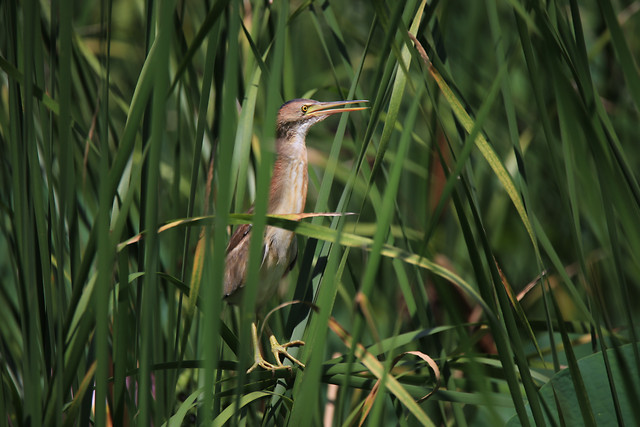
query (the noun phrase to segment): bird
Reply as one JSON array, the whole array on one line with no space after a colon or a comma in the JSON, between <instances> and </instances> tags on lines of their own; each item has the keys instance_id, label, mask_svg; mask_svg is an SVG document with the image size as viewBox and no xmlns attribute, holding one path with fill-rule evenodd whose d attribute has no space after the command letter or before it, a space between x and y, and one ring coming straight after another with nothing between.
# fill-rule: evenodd
<instances>
[{"instance_id":1,"label":"bird","mask_svg":"<svg viewBox=\"0 0 640 427\"><path fill-rule=\"evenodd\" d=\"M276 123L276 158L270 183L267 214L296 214L304 211L307 196L308 180L306 134L312 126L335 114L366 109L366 107L347 107L351 104L369 102L365 100L322 102L310 99L293 99L283 104L279 110ZM279 282L294 267L297 257L297 241L293 232L268 225L264 231L258 289L256 297L256 312L276 292ZM223 297L229 304L239 304L246 280L252 224L243 224L238 227L230 238L226 252L223 292ZM270 339L271 350L276 360L275 364L268 362L262 355L257 335L256 322L251 325L254 362L247 372L251 372L258 367L271 371L292 367L282 364L281 356L304 368L304 364L288 353L288 348L305 344L299 340L280 344L272 333ZM253 213L253 206L248 212Z\"/></svg>"}]
</instances>

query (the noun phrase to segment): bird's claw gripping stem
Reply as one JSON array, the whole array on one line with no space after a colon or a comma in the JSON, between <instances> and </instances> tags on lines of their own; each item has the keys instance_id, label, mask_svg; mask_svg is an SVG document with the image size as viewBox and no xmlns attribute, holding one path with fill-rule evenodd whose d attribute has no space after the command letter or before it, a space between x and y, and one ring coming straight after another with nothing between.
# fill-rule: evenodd
<instances>
[{"instance_id":1,"label":"bird's claw gripping stem","mask_svg":"<svg viewBox=\"0 0 640 427\"><path fill-rule=\"evenodd\" d=\"M255 323L252 323L252 339L254 350L254 364L246 371L249 373L256 369L258 366L266 370L274 371L278 369L291 369L291 365L284 365L281 359L282 356L304 368L306 366L293 356L287 352L288 347L304 345L304 342L300 340L296 340L282 344L278 342L274 335L270 335L271 350L275 358L277 363L273 364L265 360L261 353L260 346L257 334L257 327Z\"/></svg>"}]
</instances>

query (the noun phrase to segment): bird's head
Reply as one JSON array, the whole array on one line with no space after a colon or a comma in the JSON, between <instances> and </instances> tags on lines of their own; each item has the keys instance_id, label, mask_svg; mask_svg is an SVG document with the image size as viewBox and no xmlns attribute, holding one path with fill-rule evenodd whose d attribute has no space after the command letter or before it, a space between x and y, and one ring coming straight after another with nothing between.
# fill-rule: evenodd
<instances>
[{"instance_id":1,"label":"bird's head","mask_svg":"<svg viewBox=\"0 0 640 427\"><path fill-rule=\"evenodd\" d=\"M344 106L356 103L369 102L365 100L340 101L330 102L324 102L308 99L294 99L283 104L278 112L277 121L277 131L279 136L285 137L293 133L303 137L312 125L321 121L333 114L351 111L363 110L367 107L346 107Z\"/></svg>"}]
</instances>

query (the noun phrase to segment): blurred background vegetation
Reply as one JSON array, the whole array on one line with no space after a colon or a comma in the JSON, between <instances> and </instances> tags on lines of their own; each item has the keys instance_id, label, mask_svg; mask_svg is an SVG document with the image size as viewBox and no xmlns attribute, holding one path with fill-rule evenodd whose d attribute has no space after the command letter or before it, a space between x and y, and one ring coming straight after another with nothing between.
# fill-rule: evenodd
<instances>
[{"instance_id":1,"label":"blurred background vegetation","mask_svg":"<svg viewBox=\"0 0 640 427\"><path fill-rule=\"evenodd\" d=\"M345 1L135 1L11 0L0 3L0 301L0 410L3 425L184 425L197 424L337 425L362 423L396 425L634 425L640 422L640 349L638 342L640 271L639 106L640 2L627 0ZM308 343L296 353L307 368L245 374L252 361L248 324L255 319L251 289L259 286L254 255L246 300L238 310L220 301L224 248L233 225L251 221L257 231L269 224L297 231L300 251L297 264L265 312L283 302L307 300L282 307L264 321L280 340L302 338ZM368 99L370 109L332 118L313 128L308 137L310 185L306 211L357 214L292 221L264 216L277 108L288 99L303 97L321 100ZM240 215L256 202L256 216ZM415 47L410 32L426 52Z\"/></svg>"}]
</instances>

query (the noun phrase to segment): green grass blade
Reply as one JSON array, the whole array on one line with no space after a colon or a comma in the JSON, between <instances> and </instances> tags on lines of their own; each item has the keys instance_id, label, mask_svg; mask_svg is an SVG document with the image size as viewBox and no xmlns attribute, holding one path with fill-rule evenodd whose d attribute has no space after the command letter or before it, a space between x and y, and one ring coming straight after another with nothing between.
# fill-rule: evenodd
<instances>
[{"instance_id":1,"label":"green grass blade","mask_svg":"<svg viewBox=\"0 0 640 427\"><path fill-rule=\"evenodd\" d=\"M626 82L637 109L640 108L640 76L638 72L638 66L634 60L617 18L614 12L612 4L609 0L599 0L598 2L602 15L611 35L611 40L625 77Z\"/></svg>"}]
</instances>

